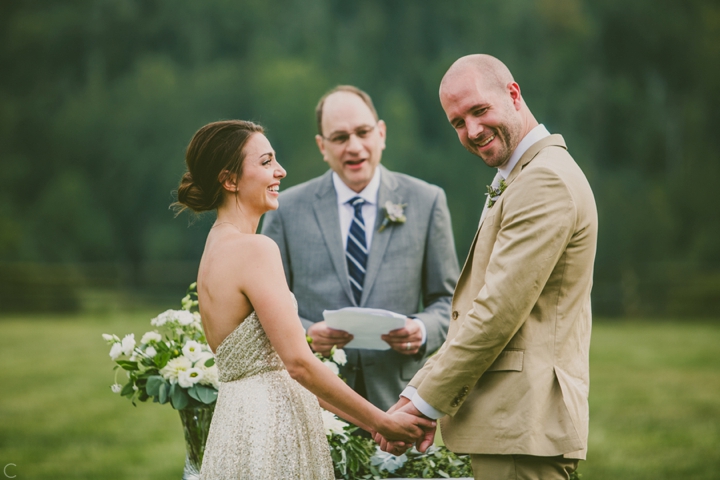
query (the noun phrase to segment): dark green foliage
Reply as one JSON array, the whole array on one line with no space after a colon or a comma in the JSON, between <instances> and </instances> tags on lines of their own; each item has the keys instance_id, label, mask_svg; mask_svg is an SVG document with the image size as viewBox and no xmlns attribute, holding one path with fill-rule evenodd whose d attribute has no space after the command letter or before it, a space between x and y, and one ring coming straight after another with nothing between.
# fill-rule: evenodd
<instances>
[{"instance_id":1,"label":"dark green foliage","mask_svg":"<svg viewBox=\"0 0 720 480\"><path fill-rule=\"evenodd\" d=\"M510 66L534 115L552 131L563 134L574 157L584 169L595 191L601 221L593 310L599 313L705 315L717 312L720 263L720 137L715 132L720 119L720 5L699 0L635 0L450 1L408 0L346 3L335 0L272 0L263 2L136 0L41 2L5 0L0 8L0 202L0 262L128 265L102 284L150 288L149 265L159 262L198 261L212 214L189 225L186 217L175 219L168 207L184 169L182 154L194 131L207 122L225 118L242 118L262 122L288 174L282 188L313 178L327 169L315 145L314 105L324 91L339 83L354 83L370 93L389 130L383 164L442 186L447 192L460 258L467 253L493 172L460 146L438 102L439 79L453 60L469 52L496 54ZM23 271L0 269L0 309L73 310L80 305L78 289L97 286L98 279L64 272L54 276L21 266ZM170 276L165 267L164 278L177 276L177 291L193 278L195 268Z\"/></svg>"}]
</instances>

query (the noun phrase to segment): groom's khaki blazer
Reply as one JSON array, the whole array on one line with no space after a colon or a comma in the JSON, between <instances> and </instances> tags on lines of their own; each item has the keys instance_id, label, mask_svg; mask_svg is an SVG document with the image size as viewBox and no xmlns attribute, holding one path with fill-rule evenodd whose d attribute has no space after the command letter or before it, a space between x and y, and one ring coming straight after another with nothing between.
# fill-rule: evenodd
<instances>
[{"instance_id":1,"label":"groom's khaki blazer","mask_svg":"<svg viewBox=\"0 0 720 480\"><path fill-rule=\"evenodd\" d=\"M354 388L358 368L362 368L368 400L385 411L396 403L400 393L430 354L436 351L445 340L450 316L450 303L459 272L446 197L442 189L410 176L388 170L380 165L381 174L378 195L378 211L369 253L362 297L357 305L351 290L341 232L336 192L333 184L330 170L323 175L280 193L280 209L266 213L261 233L273 238L279 246L288 283L297 298L300 319L306 329L316 322L323 320L323 311L352 306L386 309L422 320L427 330L427 343L416 355L404 355L390 349L381 351L346 348L348 363L342 371L350 386ZM392 224L378 231L384 217L382 207L387 201L405 205L406 223Z\"/></svg>"},{"instance_id":2,"label":"groom's khaki blazer","mask_svg":"<svg viewBox=\"0 0 720 480\"><path fill-rule=\"evenodd\" d=\"M411 381L421 398L440 411L449 414L440 421L443 438L451 451L475 454L518 454L585 459L588 430L589 351L591 324L590 296L597 235L597 215L593 194L584 174L568 153L561 135L552 135L537 142L523 155L507 179L507 188L487 212L479 228L455 290L448 338L439 351Z\"/></svg>"}]
</instances>

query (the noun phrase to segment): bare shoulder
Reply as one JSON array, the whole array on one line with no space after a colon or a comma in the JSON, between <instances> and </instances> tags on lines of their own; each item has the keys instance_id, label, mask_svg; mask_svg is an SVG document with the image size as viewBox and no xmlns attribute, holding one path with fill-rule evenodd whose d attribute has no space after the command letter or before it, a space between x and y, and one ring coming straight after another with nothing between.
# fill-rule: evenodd
<instances>
[{"instance_id":1,"label":"bare shoulder","mask_svg":"<svg viewBox=\"0 0 720 480\"><path fill-rule=\"evenodd\" d=\"M280 255L278 246L272 239L264 235L258 234L244 234L236 233L224 237L218 240L214 246L216 250L230 261L234 259L246 264L254 259L261 259L266 260Z\"/></svg>"}]
</instances>

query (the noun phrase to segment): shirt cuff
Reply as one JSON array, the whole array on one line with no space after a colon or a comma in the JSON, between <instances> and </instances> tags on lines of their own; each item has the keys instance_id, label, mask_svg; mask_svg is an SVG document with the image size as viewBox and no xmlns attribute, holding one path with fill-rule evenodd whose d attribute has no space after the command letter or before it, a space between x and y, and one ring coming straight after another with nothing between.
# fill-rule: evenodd
<instances>
[{"instance_id":1,"label":"shirt cuff","mask_svg":"<svg viewBox=\"0 0 720 480\"><path fill-rule=\"evenodd\" d=\"M436 409L422 399L416 391L411 399L411 401L413 404L421 413L430 418L436 420L444 416L444 413Z\"/></svg>"},{"instance_id":2,"label":"shirt cuff","mask_svg":"<svg viewBox=\"0 0 720 480\"><path fill-rule=\"evenodd\" d=\"M425 344L427 340L427 330L425 326L423 321L417 318L411 317L410 317L412 320L418 324L421 330L422 334L421 346Z\"/></svg>"},{"instance_id":3,"label":"shirt cuff","mask_svg":"<svg viewBox=\"0 0 720 480\"><path fill-rule=\"evenodd\" d=\"M416 391L416 388L411 386L407 386L400 394L401 397L404 397L410 400L412 400L413 397Z\"/></svg>"}]
</instances>

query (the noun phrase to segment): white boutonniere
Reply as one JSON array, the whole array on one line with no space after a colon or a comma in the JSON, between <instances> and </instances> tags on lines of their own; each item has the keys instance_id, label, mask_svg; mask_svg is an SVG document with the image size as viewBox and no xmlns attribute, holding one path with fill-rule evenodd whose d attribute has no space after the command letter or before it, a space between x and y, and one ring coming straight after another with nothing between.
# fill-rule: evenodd
<instances>
[{"instance_id":1,"label":"white boutonniere","mask_svg":"<svg viewBox=\"0 0 720 480\"><path fill-rule=\"evenodd\" d=\"M382 232L389 224L401 224L406 222L406 218L404 214L404 209L407 204L394 204L390 201L387 201L384 206L384 218L379 228L378 227L378 232Z\"/></svg>"},{"instance_id":2,"label":"white boutonniere","mask_svg":"<svg viewBox=\"0 0 720 480\"><path fill-rule=\"evenodd\" d=\"M499 187L496 188L490 185L487 186L488 193L485 194L488 196L488 202L487 204L488 208L492 208L492 207L508 186L504 179L501 179L499 183Z\"/></svg>"}]
</instances>

